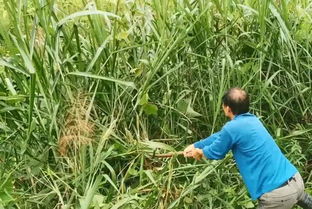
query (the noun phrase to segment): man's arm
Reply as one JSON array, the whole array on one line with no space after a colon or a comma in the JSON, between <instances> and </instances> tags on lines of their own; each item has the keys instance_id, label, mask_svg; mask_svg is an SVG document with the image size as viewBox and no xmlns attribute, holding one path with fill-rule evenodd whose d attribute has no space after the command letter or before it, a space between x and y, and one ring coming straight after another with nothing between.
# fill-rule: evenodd
<instances>
[{"instance_id":1,"label":"man's arm","mask_svg":"<svg viewBox=\"0 0 312 209\"><path fill-rule=\"evenodd\" d=\"M203 155L208 159L214 160L223 159L225 156L233 146L234 142L233 142L232 138L228 132L225 128L221 128L223 129L219 132L219 135L210 145L206 146L202 149Z\"/></svg>"},{"instance_id":2,"label":"man's arm","mask_svg":"<svg viewBox=\"0 0 312 209\"><path fill-rule=\"evenodd\" d=\"M195 143L190 145L184 149L184 156L187 157L193 157L195 158L193 154L194 154L195 150L203 149L206 146L208 146L213 143L213 141L219 137L220 133L221 132L216 132L218 133L213 134L210 136ZM197 157L196 159L198 159ZM202 156L202 153L201 154Z\"/></svg>"},{"instance_id":3,"label":"man's arm","mask_svg":"<svg viewBox=\"0 0 312 209\"><path fill-rule=\"evenodd\" d=\"M224 127L223 127L221 131L214 134L207 138L188 146L184 151L184 156L187 157L192 157L198 160L202 158L204 156L208 159L210 159L215 160L224 158L225 156L232 147L233 146L233 142L230 135L229 135L228 131L226 131Z\"/></svg>"},{"instance_id":4,"label":"man's arm","mask_svg":"<svg viewBox=\"0 0 312 209\"><path fill-rule=\"evenodd\" d=\"M194 143L194 147L197 148L202 149L206 146L208 146L214 142L214 140L215 140L220 137L220 135L221 131L216 133L215 133L206 138L201 140Z\"/></svg>"}]
</instances>

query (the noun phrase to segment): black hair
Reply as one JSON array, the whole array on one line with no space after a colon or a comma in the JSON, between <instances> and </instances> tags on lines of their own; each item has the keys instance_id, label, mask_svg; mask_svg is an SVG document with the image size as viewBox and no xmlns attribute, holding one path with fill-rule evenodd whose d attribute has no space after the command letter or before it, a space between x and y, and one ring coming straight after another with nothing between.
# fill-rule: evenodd
<instances>
[{"instance_id":1,"label":"black hair","mask_svg":"<svg viewBox=\"0 0 312 209\"><path fill-rule=\"evenodd\" d=\"M250 106L249 100L249 96L247 92L240 88L236 87L235 88L231 88L226 92L222 98L222 101L223 105L228 106L230 107L234 115L237 115L249 112L249 104Z\"/></svg>"}]
</instances>

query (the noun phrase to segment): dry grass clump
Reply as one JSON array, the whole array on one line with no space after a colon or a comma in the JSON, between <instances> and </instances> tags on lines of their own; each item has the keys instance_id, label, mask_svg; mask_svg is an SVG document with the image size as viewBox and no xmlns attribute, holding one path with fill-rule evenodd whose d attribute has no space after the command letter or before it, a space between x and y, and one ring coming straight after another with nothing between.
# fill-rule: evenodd
<instances>
[{"instance_id":1,"label":"dry grass clump","mask_svg":"<svg viewBox=\"0 0 312 209\"><path fill-rule=\"evenodd\" d=\"M45 50L44 46L45 48L46 36L45 31L40 27L39 26L36 30L36 33L35 44L38 50L38 51L41 55L42 56Z\"/></svg>"},{"instance_id":2,"label":"dry grass clump","mask_svg":"<svg viewBox=\"0 0 312 209\"><path fill-rule=\"evenodd\" d=\"M94 124L90 120L90 114L88 110L89 106L88 98L84 95L82 93L78 93L75 99L71 102L70 107L67 112L67 116L63 127L61 136L59 139L59 151L62 156L65 156L69 150L77 150L82 144L86 144L92 142L92 136L94 132Z\"/></svg>"}]
</instances>

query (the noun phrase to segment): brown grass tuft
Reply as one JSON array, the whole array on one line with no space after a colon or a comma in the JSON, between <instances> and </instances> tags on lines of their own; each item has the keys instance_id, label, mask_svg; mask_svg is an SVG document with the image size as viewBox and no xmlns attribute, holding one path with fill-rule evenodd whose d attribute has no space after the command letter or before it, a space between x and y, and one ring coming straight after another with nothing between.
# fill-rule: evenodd
<instances>
[{"instance_id":1,"label":"brown grass tuft","mask_svg":"<svg viewBox=\"0 0 312 209\"><path fill-rule=\"evenodd\" d=\"M59 139L59 151L62 156L66 156L69 150L77 150L82 144L86 144L92 142L92 136L94 132L94 124L89 120L90 118L88 111L89 104L88 99L84 94L78 93L76 99L70 103L70 107L67 112L67 116L63 127L61 136Z\"/></svg>"}]
</instances>

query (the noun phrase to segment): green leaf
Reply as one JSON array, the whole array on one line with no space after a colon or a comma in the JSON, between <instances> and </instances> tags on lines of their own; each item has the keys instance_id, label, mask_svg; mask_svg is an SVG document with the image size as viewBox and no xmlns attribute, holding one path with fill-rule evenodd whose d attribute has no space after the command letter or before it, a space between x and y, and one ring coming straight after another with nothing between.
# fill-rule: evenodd
<instances>
[{"instance_id":1,"label":"green leaf","mask_svg":"<svg viewBox=\"0 0 312 209\"><path fill-rule=\"evenodd\" d=\"M117 191L115 192L119 192L119 190L116 185L112 180L107 174L104 174L103 177L112 185L110 186L114 186L112 187Z\"/></svg>"},{"instance_id":2,"label":"green leaf","mask_svg":"<svg viewBox=\"0 0 312 209\"><path fill-rule=\"evenodd\" d=\"M100 184L101 184L102 176L97 176L96 180L92 183L94 184L88 184L87 190L85 192L84 196L80 198L79 203L80 201L80 208L83 209L88 209L89 207Z\"/></svg>"},{"instance_id":3,"label":"green leaf","mask_svg":"<svg viewBox=\"0 0 312 209\"><path fill-rule=\"evenodd\" d=\"M144 105L148 103L148 99L149 99L148 93L144 94L139 100L139 105Z\"/></svg>"},{"instance_id":4,"label":"green leaf","mask_svg":"<svg viewBox=\"0 0 312 209\"><path fill-rule=\"evenodd\" d=\"M13 96L0 96L0 102L1 100L6 101L13 101L17 102L20 101L24 101L27 96L25 95L15 95Z\"/></svg>"},{"instance_id":5,"label":"green leaf","mask_svg":"<svg viewBox=\"0 0 312 209\"><path fill-rule=\"evenodd\" d=\"M178 101L177 106L177 108L180 112L185 113L186 113L188 106L188 104L186 100L185 99L181 99L183 100Z\"/></svg>"},{"instance_id":6,"label":"green leaf","mask_svg":"<svg viewBox=\"0 0 312 209\"><path fill-rule=\"evenodd\" d=\"M13 191L13 178L10 176L6 177L8 178L4 178L0 179L0 204L2 204L4 206L13 201L14 201L14 199L10 193L14 192Z\"/></svg>"},{"instance_id":7,"label":"green leaf","mask_svg":"<svg viewBox=\"0 0 312 209\"><path fill-rule=\"evenodd\" d=\"M133 168L131 168L128 170L128 174L133 176L137 176L138 175L138 171Z\"/></svg>"},{"instance_id":8,"label":"green leaf","mask_svg":"<svg viewBox=\"0 0 312 209\"><path fill-rule=\"evenodd\" d=\"M191 117L197 117L202 116L202 115L194 110L190 103L189 104L187 108L186 113L186 114Z\"/></svg>"},{"instance_id":9,"label":"green leaf","mask_svg":"<svg viewBox=\"0 0 312 209\"><path fill-rule=\"evenodd\" d=\"M127 40L127 39L129 35L130 34L126 31L122 31L120 32L116 35L116 39L119 40Z\"/></svg>"},{"instance_id":10,"label":"green leaf","mask_svg":"<svg viewBox=\"0 0 312 209\"><path fill-rule=\"evenodd\" d=\"M118 199L115 203L111 208L112 209L116 209L123 208L125 208L121 206L127 206L125 205L129 204L135 200L140 200L140 198L135 196L132 196L124 195L124 197Z\"/></svg>"},{"instance_id":11,"label":"green leaf","mask_svg":"<svg viewBox=\"0 0 312 209\"><path fill-rule=\"evenodd\" d=\"M17 95L17 93L14 87L14 86L9 78L5 78L6 86L7 84L7 89L9 90L12 95Z\"/></svg>"},{"instance_id":12,"label":"green leaf","mask_svg":"<svg viewBox=\"0 0 312 209\"><path fill-rule=\"evenodd\" d=\"M140 66L140 68L134 68L129 71L132 73L137 77L139 77L143 72L143 70Z\"/></svg>"},{"instance_id":13,"label":"green leaf","mask_svg":"<svg viewBox=\"0 0 312 209\"><path fill-rule=\"evenodd\" d=\"M197 117L202 116L202 115L194 110L191 104L191 99L183 99L179 101L177 105L177 109L183 113L190 117Z\"/></svg>"},{"instance_id":14,"label":"green leaf","mask_svg":"<svg viewBox=\"0 0 312 209\"><path fill-rule=\"evenodd\" d=\"M160 149L166 151L166 150L169 151L174 151L172 152L176 151L172 146L159 142L152 141L149 141L145 142L139 142L143 145L147 147L148 147L153 150Z\"/></svg>"},{"instance_id":15,"label":"green leaf","mask_svg":"<svg viewBox=\"0 0 312 209\"><path fill-rule=\"evenodd\" d=\"M193 200L191 198L187 197L184 198L184 202L185 202L189 204L193 203Z\"/></svg>"},{"instance_id":16,"label":"green leaf","mask_svg":"<svg viewBox=\"0 0 312 209\"><path fill-rule=\"evenodd\" d=\"M72 75L73 75L85 77L98 79L103 80L114 82L118 84L130 87L136 89L136 87L134 83L132 82L124 81L116 79L103 76L96 75L86 72L72 72L67 74Z\"/></svg>"},{"instance_id":17,"label":"green leaf","mask_svg":"<svg viewBox=\"0 0 312 209\"><path fill-rule=\"evenodd\" d=\"M119 18L120 18L119 16L109 12L100 11L96 10L97 11L82 11L76 12L72 14L67 16L61 20L59 21L57 25L60 26L78 17L84 16L95 15L99 15L104 16L104 18L110 17Z\"/></svg>"},{"instance_id":18,"label":"green leaf","mask_svg":"<svg viewBox=\"0 0 312 209\"><path fill-rule=\"evenodd\" d=\"M0 66L4 66L10 68L10 69L14 69L16 71L25 75L29 75L28 72L26 72L16 67L10 63L2 59L0 59Z\"/></svg>"},{"instance_id":19,"label":"green leaf","mask_svg":"<svg viewBox=\"0 0 312 209\"><path fill-rule=\"evenodd\" d=\"M13 41L15 45L18 49L21 55L24 62L26 68L29 72L30 74L34 74L35 72L36 71L34 65L33 67L32 59L28 53L20 46L20 44L14 36L11 36Z\"/></svg>"},{"instance_id":20,"label":"green leaf","mask_svg":"<svg viewBox=\"0 0 312 209\"><path fill-rule=\"evenodd\" d=\"M245 208L254 208L255 207L253 203L250 201L248 202L245 204L244 203Z\"/></svg>"},{"instance_id":21,"label":"green leaf","mask_svg":"<svg viewBox=\"0 0 312 209\"><path fill-rule=\"evenodd\" d=\"M143 105L143 111L148 115L157 115L158 109L156 105L152 104L147 104Z\"/></svg>"},{"instance_id":22,"label":"green leaf","mask_svg":"<svg viewBox=\"0 0 312 209\"><path fill-rule=\"evenodd\" d=\"M101 208L105 205L104 203L107 198L107 197L100 194L95 194L92 200L92 202L91 206L95 207L96 208Z\"/></svg>"},{"instance_id":23,"label":"green leaf","mask_svg":"<svg viewBox=\"0 0 312 209\"><path fill-rule=\"evenodd\" d=\"M96 62L99 58L102 52L106 47L106 46L109 42L111 40L111 36L108 36L103 42L99 48L97 50L93 58L90 62L90 63L87 67L86 72L89 72L95 64Z\"/></svg>"},{"instance_id":24,"label":"green leaf","mask_svg":"<svg viewBox=\"0 0 312 209\"><path fill-rule=\"evenodd\" d=\"M144 172L151 181L156 187L158 186L152 174L151 170L144 170Z\"/></svg>"}]
</instances>

